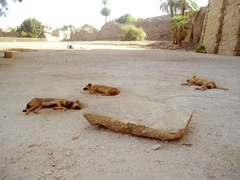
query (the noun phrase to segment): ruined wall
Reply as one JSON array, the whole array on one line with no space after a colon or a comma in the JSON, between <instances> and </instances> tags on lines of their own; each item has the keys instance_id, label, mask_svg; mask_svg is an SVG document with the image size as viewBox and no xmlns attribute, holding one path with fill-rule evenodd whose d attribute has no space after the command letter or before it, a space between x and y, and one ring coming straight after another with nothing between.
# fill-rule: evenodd
<instances>
[{"instance_id":1,"label":"ruined wall","mask_svg":"<svg viewBox=\"0 0 240 180\"><path fill-rule=\"evenodd\" d=\"M240 18L240 0L209 0L209 1L204 22L204 26L203 29L200 43L205 45L207 53L217 54L232 55L239 55L240 51L239 47L240 39L239 40L240 24L239 20Z\"/></svg>"}]
</instances>

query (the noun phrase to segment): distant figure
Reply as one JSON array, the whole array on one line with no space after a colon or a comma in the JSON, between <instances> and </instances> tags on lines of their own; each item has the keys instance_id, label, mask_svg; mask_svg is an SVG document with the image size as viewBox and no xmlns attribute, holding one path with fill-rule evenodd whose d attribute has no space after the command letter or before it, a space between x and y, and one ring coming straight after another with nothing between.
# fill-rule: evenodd
<instances>
[{"instance_id":1,"label":"distant figure","mask_svg":"<svg viewBox=\"0 0 240 180\"><path fill-rule=\"evenodd\" d=\"M67 48L70 49L74 49L73 45L68 45Z\"/></svg>"}]
</instances>

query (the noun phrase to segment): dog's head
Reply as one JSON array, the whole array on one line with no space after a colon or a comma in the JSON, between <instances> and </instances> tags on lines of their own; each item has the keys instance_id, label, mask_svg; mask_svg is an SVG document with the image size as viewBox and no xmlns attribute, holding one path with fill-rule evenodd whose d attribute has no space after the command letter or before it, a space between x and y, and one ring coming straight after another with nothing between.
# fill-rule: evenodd
<instances>
[{"instance_id":1,"label":"dog's head","mask_svg":"<svg viewBox=\"0 0 240 180\"><path fill-rule=\"evenodd\" d=\"M85 90L90 90L92 85L91 84L90 82L85 88L82 89Z\"/></svg>"},{"instance_id":2,"label":"dog's head","mask_svg":"<svg viewBox=\"0 0 240 180\"><path fill-rule=\"evenodd\" d=\"M188 82L195 78L196 78L195 74L192 79L185 80Z\"/></svg>"},{"instance_id":3,"label":"dog's head","mask_svg":"<svg viewBox=\"0 0 240 180\"><path fill-rule=\"evenodd\" d=\"M81 110L81 106L79 101L77 100L76 102L68 101L67 104L66 108L69 109L77 110Z\"/></svg>"}]
</instances>

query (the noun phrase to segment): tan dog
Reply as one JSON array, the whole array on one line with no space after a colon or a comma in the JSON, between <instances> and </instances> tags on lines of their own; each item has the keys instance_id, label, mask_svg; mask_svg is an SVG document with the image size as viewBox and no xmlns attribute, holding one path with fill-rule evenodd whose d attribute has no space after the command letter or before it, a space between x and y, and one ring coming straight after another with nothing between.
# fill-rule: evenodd
<instances>
[{"instance_id":1,"label":"tan dog","mask_svg":"<svg viewBox=\"0 0 240 180\"><path fill-rule=\"evenodd\" d=\"M107 96L112 96L117 95L121 92L116 88L114 87L110 87L102 85L93 85L90 83L84 88L83 89L83 90L87 90L91 91L89 92L95 94L98 93L99 93L103 94Z\"/></svg>"},{"instance_id":2,"label":"tan dog","mask_svg":"<svg viewBox=\"0 0 240 180\"><path fill-rule=\"evenodd\" d=\"M32 111L34 111L34 113L38 113L39 110L43 108L53 108L55 110L61 110L70 109L79 110L81 109L80 104L81 103L77 100L76 102L70 101L68 101L64 99L46 98L34 98L27 104L26 108L27 109L22 111L27 113L25 114L29 114Z\"/></svg>"},{"instance_id":3,"label":"tan dog","mask_svg":"<svg viewBox=\"0 0 240 180\"><path fill-rule=\"evenodd\" d=\"M213 81L211 81L204 79L200 78L196 78L194 74L194 77L191 79L187 80L187 83L180 84L183 85L189 85L187 86L196 85L201 86L201 88L196 88L194 89L199 90L203 91L208 89L212 89L216 88L217 89L228 90L230 89L220 87L216 85Z\"/></svg>"}]
</instances>

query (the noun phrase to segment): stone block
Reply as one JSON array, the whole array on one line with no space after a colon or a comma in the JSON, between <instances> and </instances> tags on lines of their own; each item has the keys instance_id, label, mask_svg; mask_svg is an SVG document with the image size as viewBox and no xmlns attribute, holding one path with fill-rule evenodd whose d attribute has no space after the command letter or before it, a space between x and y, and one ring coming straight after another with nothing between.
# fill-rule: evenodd
<instances>
[{"instance_id":1,"label":"stone block","mask_svg":"<svg viewBox=\"0 0 240 180\"><path fill-rule=\"evenodd\" d=\"M16 51L5 51L4 54L5 58L13 58L18 57L18 52Z\"/></svg>"},{"instance_id":2,"label":"stone block","mask_svg":"<svg viewBox=\"0 0 240 180\"><path fill-rule=\"evenodd\" d=\"M83 115L91 125L100 125L117 132L130 134L162 140L173 140L182 137L185 131L191 120L193 113L193 111L184 108L180 109L163 104L156 103L140 100L135 99L131 100L130 99L126 100L115 99L114 101L110 101L100 102L90 106L88 108L83 114Z\"/></svg>"}]
</instances>

